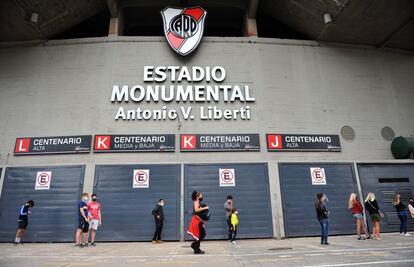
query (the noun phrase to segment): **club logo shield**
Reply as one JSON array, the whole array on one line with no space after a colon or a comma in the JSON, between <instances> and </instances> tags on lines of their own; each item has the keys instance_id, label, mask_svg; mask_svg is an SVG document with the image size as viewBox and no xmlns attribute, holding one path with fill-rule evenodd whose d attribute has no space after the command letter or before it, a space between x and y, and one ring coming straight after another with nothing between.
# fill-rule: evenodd
<instances>
[{"instance_id":1,"label":"club logo shield","mask_svg":"<svg viewBox=\"0 0 414 267\"><path fill-rule=\"evenodd\" d=\"M161 11L164 27L164 33L167 40L172 49L180 55L185 56L189 54L196 49L200 42L203 35L204 24L207 13L203 8L199 7L178 8L168 7Z\"/></svg>"}]
</instances>

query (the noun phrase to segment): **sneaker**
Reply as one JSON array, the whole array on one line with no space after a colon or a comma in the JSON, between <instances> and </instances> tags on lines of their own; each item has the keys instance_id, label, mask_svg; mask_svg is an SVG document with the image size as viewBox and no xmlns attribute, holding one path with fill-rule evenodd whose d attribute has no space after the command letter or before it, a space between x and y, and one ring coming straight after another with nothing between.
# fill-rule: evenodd
<instances>
[{"instance_id":1,"label":"sneaker","mask_svg":"<svg viewBox=\"0 0 414 267\"><path fill-rule=\"evenodd\" d=\"M371 235L367 236L366 240L367 239L373 239L373 237L374 236Z\"/></svg>"},{"instance_id":2,"label":"sneaker","mask_svg":"<svg viewBox=\"0 0 414 267\"><path fill-rule=\"evenodd\" d=\"M15 245L19 245L19 242L14 242Z\"/></svg>"},{"instance_id":3,"label":"sneaker","mask_svg":"<svg viewBox=\"0 0 414 267\"><path fill-rule=\"evenodd\" d=\"M80 248L84 248L84 245L83 244L79 244L78 247Z\"/></svg>"},{"instance_id":4,"label":"sneaker","mask_svg":"<svg viewBox=\"0 0 414 267\"><path fill-rule=\"evenodd\" d=\"M157 240L156 243L163 243L163 241L159 240Z\"/></svg>"},{"instance_id":5,"label":"sneaker","mask_svg":"<svg viewBox=\"0 0 414 267\"><path fill-rule=\"evenodd\" d=\"M405 233L400 233L401 236L405 235L403 234Z\"/></svg>"},{"instance_id":6,"label":"sneaker","mask_svg":"<svg viewBox=\"0 0 414 267\"><path fill-rule=\"evenodd\" d=\"M405 233L404 236L411 236L411 234L407 233Z\"/></svg>"},{"instance_id":7,"label":"sneaker","mask_svg":"<svg viewBox=\"0 0 414 267\"><path fill-rule=\"evenodd\" d=\"M201 250L197 251L194 251L194 254L205 254L205 252Z\"/></svg>"},{"instance_id":8,"label":"sneaker","mask_svg":"<svg viewBox=\"0 0 414 267\"><path fill-rule=\"evenodd\" d=\"M90 246L96 246L95 242L91 242L93 243L90 243Z\"/></svg>"},{"instance_id":9,"label":"sneaker","mask_svg":"<svg viewBox=\"0 0 414 267\"><path fill-rule=\"evenodd\" d=\"M157 244L157 241L153 240L152 242L153 244Z\"/></svg>"},{"instance_id":10,"label":"sneaker","mask_svg":"<svg viewBox=\"0 0 414 267\"><path fill-rule=\"evenodd\" d=\"M324 245L332 245L328 242L325 242Z\"/></svg>"},{"instance_id":11,"label":"sneaker","mask_svg":"<svg viewBox=\"0 0 414 267\"><path fill-rule=\"evenodd\" d=\"M88 247L90 245L87 243L83 244L82 243L83 247Z\"/></svg>"},{"instance_id":12,"label":"sneaker","mask_svg":"<svg viewBox=\"0 0 414 267\"><path fill-rule=\"evenodd\" d=\"M232 244L236 245L237 244L236 241L232 241Z\"/></svg>"},{"instance_id":13,"label":"sneaker","mask_svg":"<svg viewBox=\"0 0 414 267\"><path fill-rule=\"evenodd\" d=\"M365 238L361 236L356 239L358 240L365 240Z\"/></svg>"}]
</instances>

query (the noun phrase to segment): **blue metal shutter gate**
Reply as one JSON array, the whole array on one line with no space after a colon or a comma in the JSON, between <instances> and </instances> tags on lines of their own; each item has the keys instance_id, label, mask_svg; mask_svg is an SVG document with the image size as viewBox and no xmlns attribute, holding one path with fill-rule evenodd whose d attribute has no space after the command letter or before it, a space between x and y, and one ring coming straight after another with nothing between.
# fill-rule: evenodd
<instances>
[{"instance_id":1,"label":"blue metal shutter gate","mask_svg":"<svg viewBox=\"0 0 414 267\"><path fill-rule=\"evenodd\" d=\"M185 209L185 233L192 215L192 208L191 191L202 191L205 203L209 205L211 212L211 217L206 226L207 235L205 239L227 239L227 225L225 221L224 210L224 203L228 194L235 196L234 203L239 212L239 220L238 237L243 238L258 238L273 237L273 233L269 185L267 164L263 163L251 163L241 164L230 163L228 164L191 164L185 165L185 193L184 197ZM219 187L219 168L235 168L236 187ZM191 238L186 234L186 240Z\"/></svg>"},{"instance_id":2,"label":"blue metal shutter gate","mask_svg":"<svg viewBox=\"0 0 414 267\"><path fill-rule=\"evenodd\" d=\"M165 240L179 240L179 234L180 180L180 165L96 165L94 191L98 195L98 199L102 206L102 217L103 223L97 233L97 241L144 241L151 240L155 229L154 218L151 213L160 198L166 199L166 203L164 207L164 211L165 217L162 238ZM149 188L133 188L133 169L149 169L150 173Z\"/></svg>"},{"instance_id":3,"label":"blue metal shutter gate","mask_svg":"<svg viewBox=\"0 0 414 267\"><path fill-rule=\"evenodd\" d=\"M29 224L22 241L25 242L65 242L74 240L74 235L77 224L77 206L81 196L84 173L84 166L55 166L51 167L14 167L6 169L4 184L1 197L0 210L0 242L13 242L18 220L19 209L24 203L30 199L34 200L35 206L29 216ZM35 190L35 184L36 176L38 171L52 171L51 185L49 190Z\"/></svg>"}]
</instances>

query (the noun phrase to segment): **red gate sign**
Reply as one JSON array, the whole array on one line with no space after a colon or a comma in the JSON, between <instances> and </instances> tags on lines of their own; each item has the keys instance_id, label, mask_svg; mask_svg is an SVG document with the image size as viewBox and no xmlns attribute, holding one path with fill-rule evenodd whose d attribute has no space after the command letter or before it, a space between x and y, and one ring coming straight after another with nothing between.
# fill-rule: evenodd
<instances>
[{"instance_id":1,"label":"red gate sign","mask_svg":"<svg viewBox=\"0 0 414 267\"><path fill-rule=\"evenodd\" d=\"M149 173L149 169L138 169L133 171L133 188L149 188L149 177L150 179Z\"/></svg>"},{"instance_id":2,"label":"red gate sign","mask_svg":"<svg viewBox=\"0 0 414 267\"><path fill-rule=\"evenodd\" d=\"M227 186L235 186L235 170L233 169L221 169L220 167L219 172L219 177L220 187Z\"/></svg>"},{"instance_id":3,"label":"red gate sign","mask_svg":"<svg viewBox=\"0 0 414 267\"><path fill-rule=\"evenodd\" d=\"M312 167L310 168L312 183L312 185L327 185L325 172L324 168L316 167Z\"/></svg>"},{"instance_id":4,"label":"red gate sign","mask_svg":"<svg viewBox=\"0 0 414 267\"><path fill-rule=\"evenodd\" d=\"M37 172L36 179L35 190L49 190L50 188L51 180L52 176L52 172L48 171L50 172Z\"/></svg>"}]
</instances>

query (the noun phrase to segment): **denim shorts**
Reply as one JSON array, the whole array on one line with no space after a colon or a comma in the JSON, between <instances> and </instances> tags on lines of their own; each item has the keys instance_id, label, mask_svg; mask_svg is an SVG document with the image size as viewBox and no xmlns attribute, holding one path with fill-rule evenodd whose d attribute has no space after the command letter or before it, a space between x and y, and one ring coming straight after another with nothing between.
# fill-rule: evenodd
<instances>
[{"instance_id":1,"label":"denim shorts","mask_svg":"<svg viewBox=\"0 0 414 267\"><path fill-rule=\"evenodd\" d=\"M362 213L355 213L357 214L353 214L353 218L356 220L363 219L364 217Z\"/></svg>"}]
</instances>

